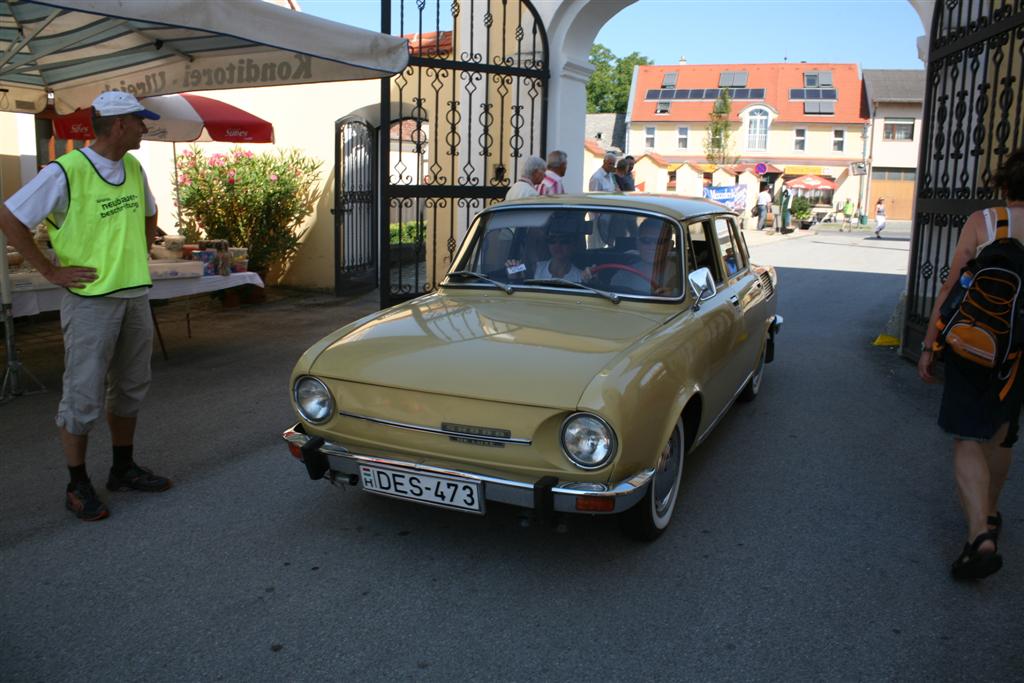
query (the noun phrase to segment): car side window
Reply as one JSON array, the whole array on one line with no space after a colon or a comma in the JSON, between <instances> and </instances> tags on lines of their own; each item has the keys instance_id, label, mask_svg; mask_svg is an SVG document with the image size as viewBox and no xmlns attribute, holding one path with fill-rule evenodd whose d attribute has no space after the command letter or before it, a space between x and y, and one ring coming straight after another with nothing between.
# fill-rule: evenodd
<instances>
[{"instance_id":1,"label":"car side window","mask_svg":"<svg viewBox=\"0 0 1024 683\"><path fill-rule=\"evenodd\" d=\"M712 235L713 226L711 220L705 220L688 224L689 244L688 260L692 271L704 267L710 270L716 283L722 283L724 279L722 275L717 244Z\"/></svg>"},{"instance_id":2,"label":"car side window","mask_svg":"<svg viewBox=\"0 0 1024 683\"><path fill-rule=\"evenodd\" d=\"M735 227L730 220L723 216L714 219L716 234L721 248L726 275L730 277L744 270L746 266L745 255L738 239L734 232Z\"/></svg>"}]
</instances>

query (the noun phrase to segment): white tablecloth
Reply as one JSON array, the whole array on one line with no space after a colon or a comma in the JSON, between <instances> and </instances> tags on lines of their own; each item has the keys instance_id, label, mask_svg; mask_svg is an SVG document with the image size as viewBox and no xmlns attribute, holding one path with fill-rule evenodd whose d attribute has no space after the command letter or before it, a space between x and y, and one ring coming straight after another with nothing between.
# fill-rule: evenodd
<instances>
[{"instance_id":1,"label":"white tablecloth","mask_svg":"<svg viewBox=\"0 0 1024 683\"><path fill-rule=\"evenodd\" d=\"M155 279L149 293L150 299L168 299L205 293L247 284L263 287L264 283L255 272L241 272L223 276L209 276L186 278ZM59 310L61 300L65 293L64 288L50 287L13 292L12 308L14 317L34 315L44 311Z\"/></svg>"}]
</instances>

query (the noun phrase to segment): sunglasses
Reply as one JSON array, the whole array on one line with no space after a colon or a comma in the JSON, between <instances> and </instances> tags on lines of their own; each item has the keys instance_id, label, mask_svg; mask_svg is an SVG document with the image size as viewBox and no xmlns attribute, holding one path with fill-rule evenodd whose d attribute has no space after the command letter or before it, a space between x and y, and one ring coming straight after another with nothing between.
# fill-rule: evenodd
<instances>
[{"instance_id":1,"label":"sunglasses","mask_svg":"<svg viewBox=\"0 0 1024 683\"><path fill-rule=\"evenodd\" d=\"M571 245L574 241L573 237L569 236L550 236L545 239L548 244L554 244Z\"/></svg>"}]
</instances>

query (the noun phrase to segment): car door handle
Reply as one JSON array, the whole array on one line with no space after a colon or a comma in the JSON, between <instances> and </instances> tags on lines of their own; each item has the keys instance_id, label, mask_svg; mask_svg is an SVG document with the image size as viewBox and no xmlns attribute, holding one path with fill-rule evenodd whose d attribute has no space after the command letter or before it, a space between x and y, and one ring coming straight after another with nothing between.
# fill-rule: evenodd
<instances>
[{"instance_id":1,"label":"car door handle","mask_svg":"<svg viewBox=\"0 0 1024 683\"><path fill-rule=\"evenodd\" d=\"M729 297L729 301L735 306L739 306L739 300L737 296L733 295Z\"/></svg>"}]
</instances>

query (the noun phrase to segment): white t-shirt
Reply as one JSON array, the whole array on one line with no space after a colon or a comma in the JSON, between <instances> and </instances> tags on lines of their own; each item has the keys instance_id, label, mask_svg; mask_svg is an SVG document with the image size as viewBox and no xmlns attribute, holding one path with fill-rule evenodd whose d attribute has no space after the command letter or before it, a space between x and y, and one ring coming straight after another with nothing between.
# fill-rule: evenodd
<instances>
[{"instance_id":1,"label":"white t-shirt","mask_svg":"<svg viewBox=\"0 0 1024 683\"><path fill-rule=\"evenodd\" d=\"M598 169L591 177L589 183L589 191L597 191L614 192L618 191L618 186L615 180L614 172L606 172L603 167Z\"/></svg>"},{"instance_id":2,"label":"white t-shirt","mask_svg":"<svg viewBox=\"0 0 1024 683\"><path fill-rule=\"evenodd\" d=\"M565 275L557 276L551 273L550 268L550 260L538 261L535 268L535 273L533 277L536 279L562 279L577 283L582 283L582 273L575 265L571 265L569 270Z\"/></svg>"},{"instance_id":3,"label":"white t-shirt","mask_svg":"<svg viewBox=\"0 0 1024 683\"><path fill-rule=\"evenodd\" d=\"M763 207L771 204L772 199L771 194L767 191L763 191L758 194L757 203L758 205Z\"/></svg>"},{"instance_id":4,"label":"white t-shirt","mask_svg":"<svg viewBox=\"0 0 1024 683\"><path fill-rule=\"evenodd\" d=\"M53 212L58 224L63 224L68 206L69 198L67 182L63 171L57 163L51 163L46 166L32 179L6 201L5 205L20 222L32 229ZM86 155L104 180L113 184L119 184L124 181L125 175L123 160L114 161L106 158L87 147L80 150ZM144 171L142 171L145 195L147 217L155 215L157 211L156 203L151 191ZM145 293L149 288L143 287L117 291L107 296L116 298L132 298Z\"/></svg>"},{"instance_id":5,"label":"white t-shirt","mask_svg":"<svg viewBox=\"0 0 1024 683\"><path fill-rule=\"evenodd\" d=\"M506 200L518 199L538 195L538 191L532 184L525 180L519 179L510 188L505 197Z\"/></svg>"}]
</instances>

